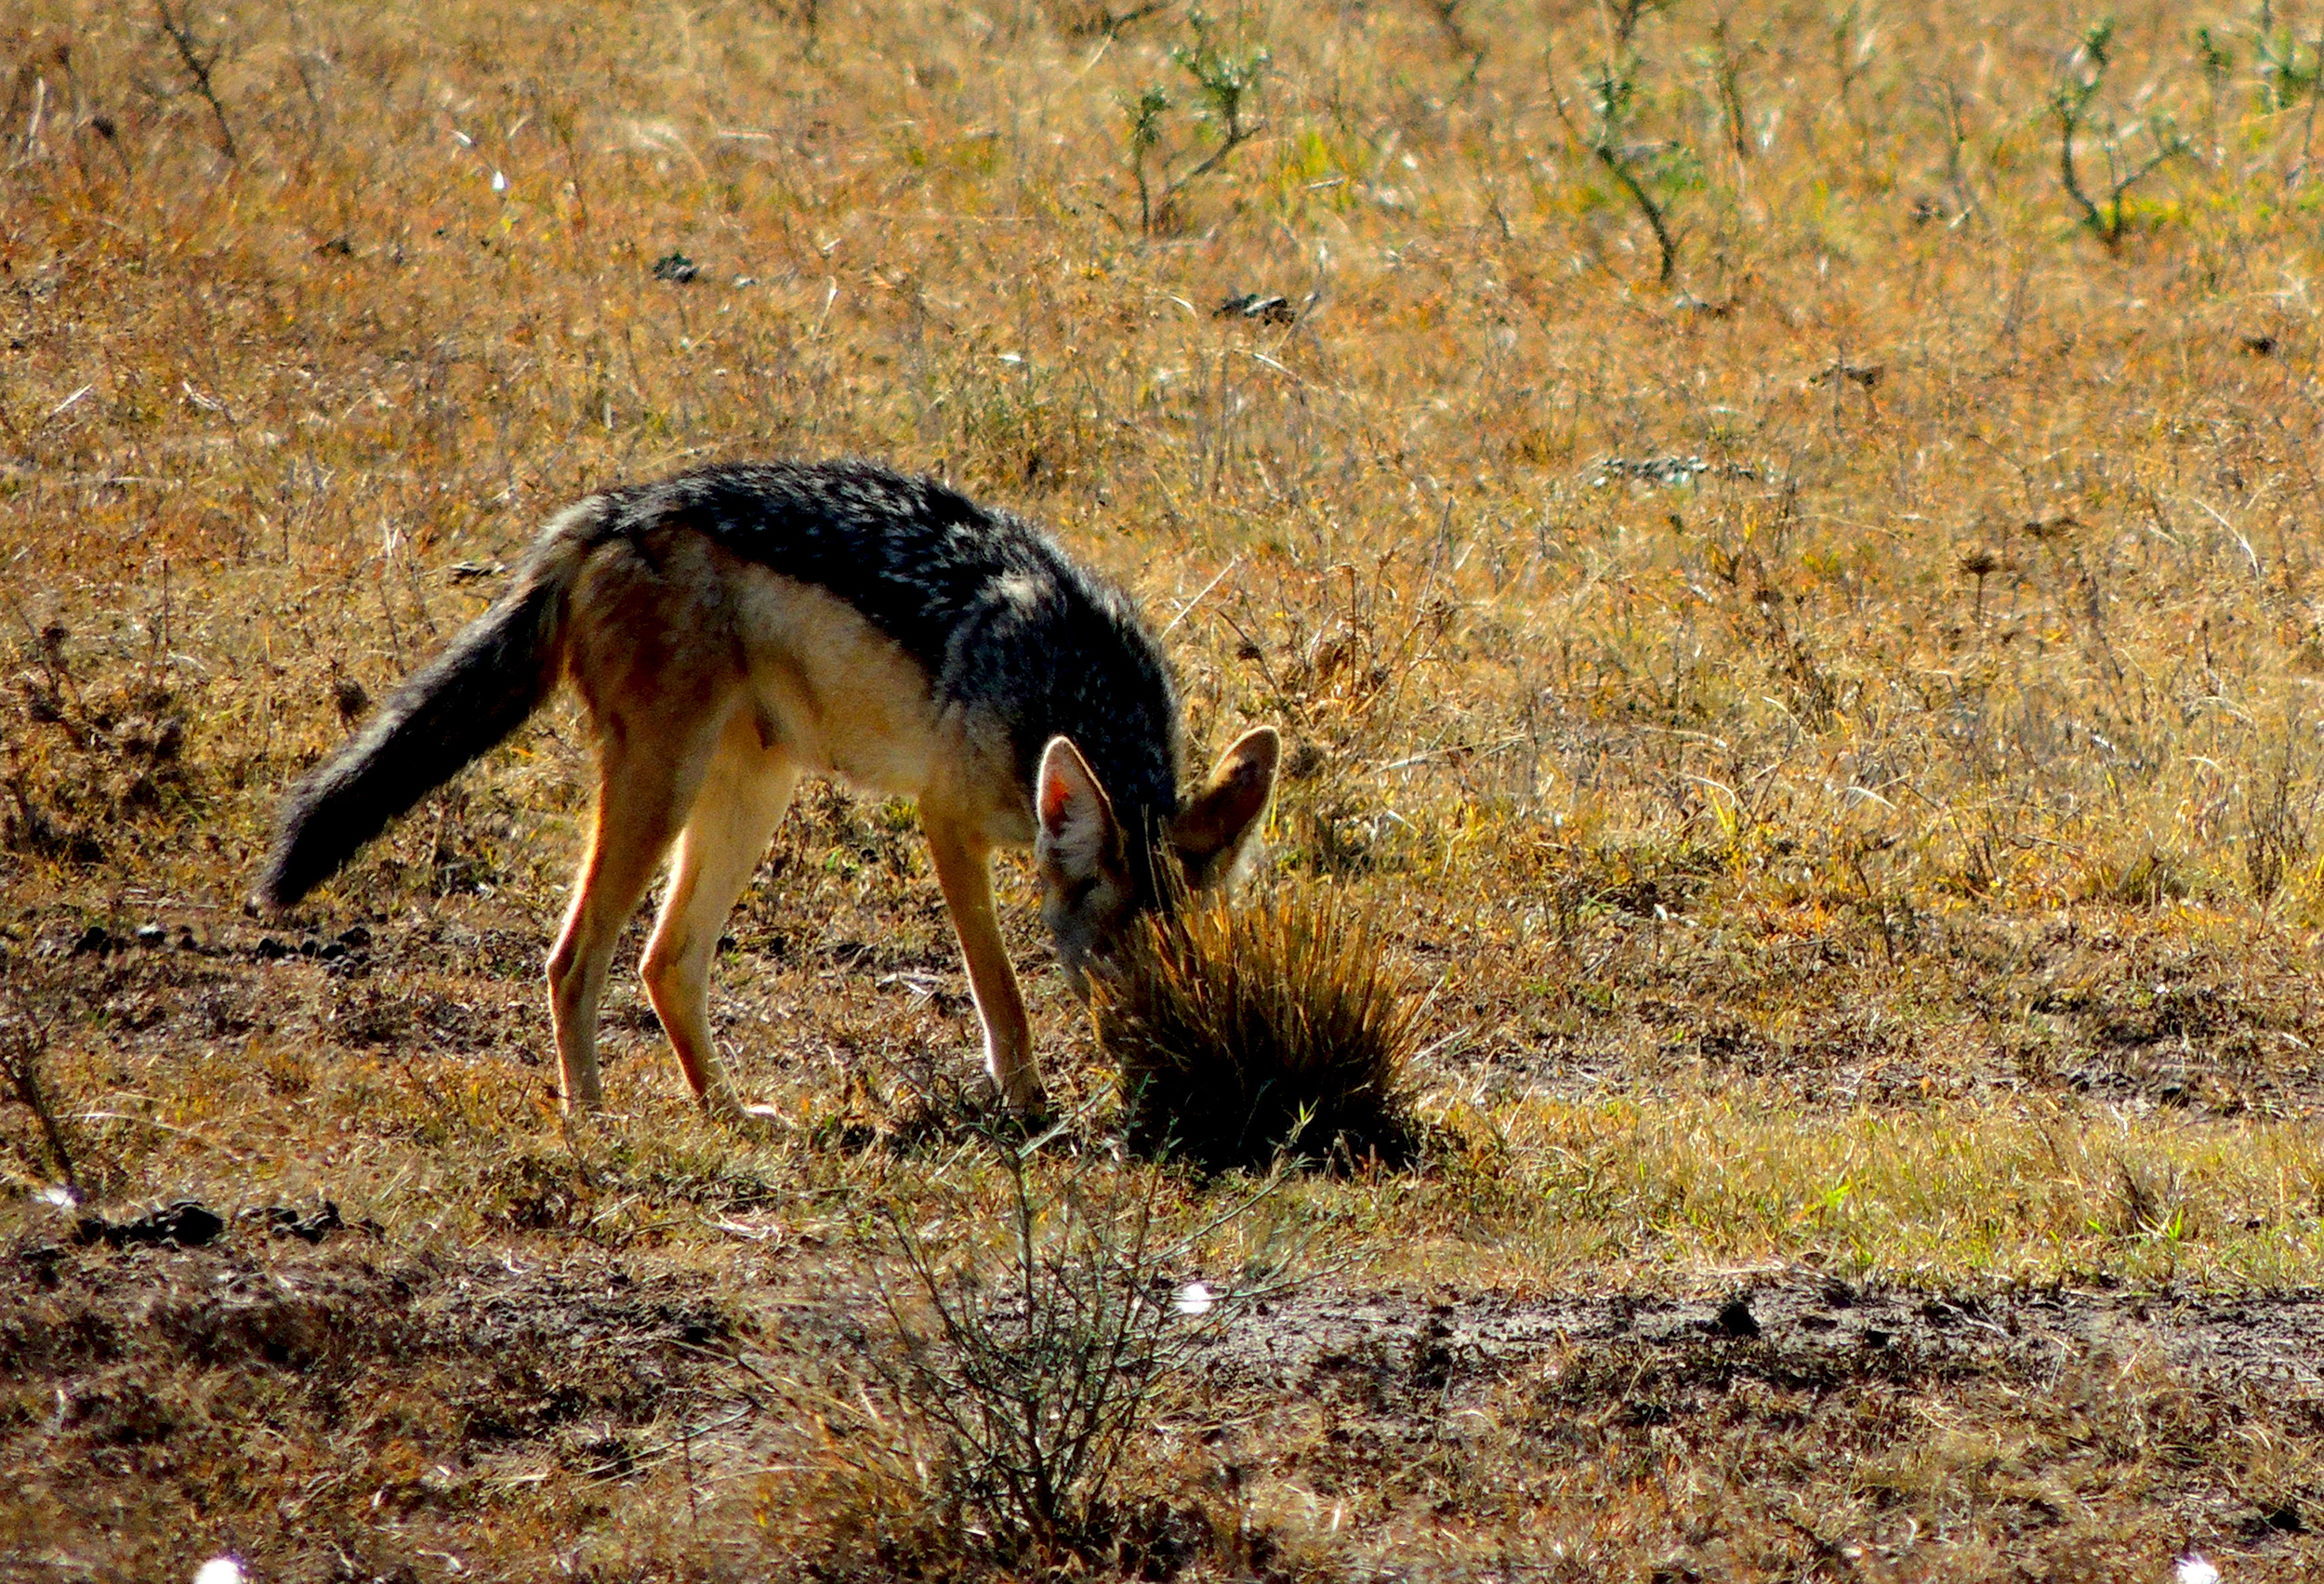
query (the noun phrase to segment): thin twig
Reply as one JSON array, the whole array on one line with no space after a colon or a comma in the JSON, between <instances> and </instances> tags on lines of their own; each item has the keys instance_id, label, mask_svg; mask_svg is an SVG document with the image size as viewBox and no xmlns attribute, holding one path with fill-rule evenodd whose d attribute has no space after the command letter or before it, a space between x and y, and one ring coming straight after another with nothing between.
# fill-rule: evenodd
<instances>
[{"instance_id":1,"label":"thin twig","mask_svg":"<svg viewBox=\"0 0 2324 1584\"><path fill-rule=\"evenodd\" d=\"M205 59L197 48L191 22L183 12L173 13L167 0L153 0L162 28L175 46L197 93L209 104L218 124L227 159L239 163L238 147L224 108L214 88L211 73L223 47L213 48Z\"/></svg>"},{"instance_id":2,"label":"thin twig","mask_svg":"<svg viewBox=\"0 0 2324 1584\"><path fill-rule=\"evenodd\" d=\"M1658 205L1632 172L1618 147L1629 95L1634 89L1627 70L1618 73L1612 59L1601 62L1591 85L1597 98L1595 125L1587 135L1576 125L1552 81L1550 104L1571 137L1586 148L1616 178L1649 225L1659 248L1658 283L1667 285L1675 280L1678 245ZM1624 49L1636 18L1626 11L1621 18L1617 46Z\"/></svg>"},{"instance_id":3,"label":"thin twig","mask_svg":"<svg viewBox=\"0 0 2324 1584\"><path fill-rule=\"evenodd\" d=\"M8 1049L0 1058L0 1074L4 1074L14 1097L30 1110L37 1120L64 1182L78 1195L81 1185L62 1125L40 1078L39 1063L47 1044L47 1030L20 989L12 985L8 987L18 1005L18 1015L8 1036Z\"/></svg>"}]
</instances>

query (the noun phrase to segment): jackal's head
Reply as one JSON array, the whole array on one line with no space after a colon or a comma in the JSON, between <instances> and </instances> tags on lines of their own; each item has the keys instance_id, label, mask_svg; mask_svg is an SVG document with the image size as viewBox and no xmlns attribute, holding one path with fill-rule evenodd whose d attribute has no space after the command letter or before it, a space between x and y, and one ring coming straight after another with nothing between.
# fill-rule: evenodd
<instances>
[{"instance_id":1,"label":"jackal's head","mask_svg":"<svg viewBox=\"0 0 2324 1584\"><path fill-rule=\"evenodd\" d=\"M1089 968L1112 956L1137 917L1150 908L1170 905L1175 897L1230 883L1251 851L1275 780L1281 741L1274 727L1259 727L1246 733L1224 752L1199 790L1152 832L1128 830L1084 757L1070 739L1057 735L1047 744L1035 789L1038 829L1035 851L1045 891L1041 912L1076 990L1084 991Z\"/></svg>"}]
</instances>

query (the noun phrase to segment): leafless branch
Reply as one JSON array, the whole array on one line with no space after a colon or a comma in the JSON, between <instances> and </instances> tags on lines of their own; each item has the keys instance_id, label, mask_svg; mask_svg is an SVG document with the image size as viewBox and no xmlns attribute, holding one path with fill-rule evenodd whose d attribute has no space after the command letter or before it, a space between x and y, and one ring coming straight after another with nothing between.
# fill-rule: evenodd
<instances>
[{"instance_id":1,"label":"leafless branch","mask_svg":"<svg viewBox=\"0 0 2324 1584\"><path fill-rule=\"evenodd\" d=\"M193 31L190 14L183 9L173 11L168 0L153 0L161 28L175 46L193 87L212 110L221 136L223 152L230 160L238 161L238 148L226 112L214 87L213 72L223 46L212 46L205 53Z\"/></svg>"}]
</instances>

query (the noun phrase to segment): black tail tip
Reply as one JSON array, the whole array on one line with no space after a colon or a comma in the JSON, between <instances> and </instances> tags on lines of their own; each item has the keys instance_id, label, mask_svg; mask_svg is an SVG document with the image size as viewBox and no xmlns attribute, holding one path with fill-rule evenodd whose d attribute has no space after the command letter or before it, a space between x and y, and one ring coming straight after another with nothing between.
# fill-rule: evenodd
<instances>
[{"instance_id":1,"label":"black tail tip","mask_svg":"<svg viewBox=\"0 0 2324 1584\"><path fill-rule=\"evenodd\" d=\"M260 910L270 914L280 914L297 905L326 877L320 874L302 874L295 864L295 853L279 851L271 856L253 891L252 900Z\"/></svg>"}]
</instances>

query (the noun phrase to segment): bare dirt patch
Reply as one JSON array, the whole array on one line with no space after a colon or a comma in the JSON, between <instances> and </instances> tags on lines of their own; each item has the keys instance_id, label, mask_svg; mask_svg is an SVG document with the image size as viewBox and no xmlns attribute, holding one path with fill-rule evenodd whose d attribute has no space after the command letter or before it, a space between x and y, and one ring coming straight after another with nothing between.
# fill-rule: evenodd
<instances>
[{"instance_id":1,"label":"bare dirt patch","mask_svg":"<svg viewBox=\"0 0 2324 1584\"><path fill-rule=\"evenodd\" d=\"M1367 1575L1365 1534L1401 1537L1401 1577L1467 1577L1490 1556L1569 1577L1711 1577L1731 1567L1968 1577L2008 1557L2143 1568L2189 1544L2284 1577L2317 1564L2324 1511L2324 1292L2206 1294L2059 1288L1965 1293L1869 1285L1799 1270L1738 1277L1720 1291L1534 1294L1405 1286L1369 1292L1317 1282L1247 1314L1198 1365L1190 1414L1164 1422L1153 1447L1228 1501L1267 1553ZM439 1577L453 1557L492 1577L622 1555L639 1577L696 1577L650 1535L602 1538L639 1499L693 1511L693 1554L749 1555L742 1511L782 1492L764 1485L766 1450L790 1430L734 1358L830 1353L847 1333L851 1288L811 1255L726 1258L711 1280L656 1257L578 1253L521 1240L495 1253L405 1252L353 1228L310 1246L244 1215L214 1247L113 1251L20 1234L0 1272L0 1460L18 1472L5 1542L44 1578L147 1578L179 1567L190 1541L171 1514L199 1513L200 1541L262 1560L270 1579Z\"/></svg>"},{"instance_id":2,"label":"bare dirt patch","mask_svg":"<svg viewBox=\"0 0 2324 1584\"><path fill-rule=\"evenodd\" d=\"M1993 1568L2145 1572L2190 1545L2288 1577L2317 1564L2324 1472L2312 1449L2324 1431L2324 1293L2232 1296L2057 1289L1966 1294L1874 1287L1795 1271L1738 1283L1721 1296L1684 1298L1642 1292L1533 1297L1419 1290L1303 1293L1254 1322L1209 1366L1221 1407L1252 1413L1221 1454L1264 1489L1262 1509L1411 1537L1398 1560L1416 1576L1458 1573L1492 1555L1561 1577L1715 1577L1739 1567L1831 1576L1981 1577Z\"/></svg>"},{"instance_id":3,"label":"bare dirt patch","mask_svg":"<svg viewBox=\"0 0 2324 1584\"><path fill-rule=\"evenodd\" d=\"M689 1442L689 1454L712 1463L751 1413L726 1385L719 1353L752 1327L744 1287L714 1293L677 1274L614 1258L516 1248L455 1257L391 1249L357 1228L337 1232L321 1247L270 1234L268 1217L244 1216L212 1247L109 1250L19 1238L0 1274L0 1459L15 1472L0 1548L46 1577L123 1579L177 1576L191 1548L233 1549L264 1560L270 1579L435 1577L495 1526L522 1512L534 1538L496 1559L511 1577L554 1564L551 1553L618 1504L622 1484L648 1478ZM171 1514L199 1513L197 1538Z\"/></svg>"}]
</instances>

